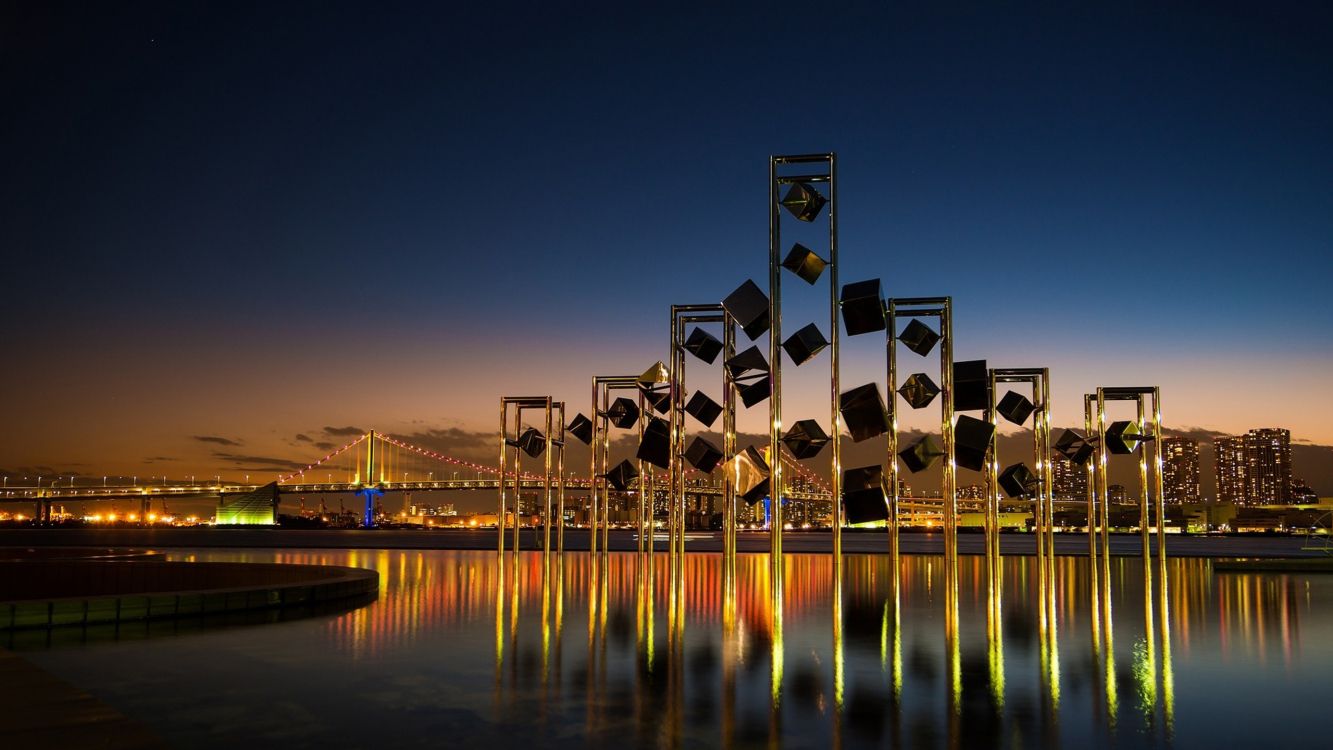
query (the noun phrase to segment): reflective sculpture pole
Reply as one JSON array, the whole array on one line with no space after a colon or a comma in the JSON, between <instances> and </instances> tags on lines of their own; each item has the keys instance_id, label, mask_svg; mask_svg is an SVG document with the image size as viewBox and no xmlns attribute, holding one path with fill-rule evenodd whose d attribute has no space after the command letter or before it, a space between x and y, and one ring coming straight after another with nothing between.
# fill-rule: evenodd
<instances>
[{"instance_id":1,"label":"reflective sculpture pole","mask_svg":"<svg viewBox=\"0 0 1333 750\"><path fill-rule=\"evenodd\" d=\"M1098 507L1099 502L1104 503L1098 483L1100 473L1097 469L1096 454L1092 460L1084 462L1086 474L1087 527L1089 546L1089 558L1095 575L1098 552L1098 528L1099 524ZM1085 394L1084 399L1085 410L1084 431L1084 439L1088 440L1094 434L1096 399L1095 394ZM1090 449L1095 455L1095 446Z\"/></svg>"},{"instance_id":2,"label":"reflective sculpture pole","mask_svg":"<svg viewBox=\"0 0 1333 750\"><path fill-rule=\"evenodd\" d=\"M565 422L566 416L565 405L563 401L553 403L553 408L559 414L554 427L558 427L559 437L550 443L556 451L556 460L555 473L557 484L557 506L556 510L557 528L557 536L556 547L558 553L563 554L565 522L564 515L566 483L564 468L564 457L567 436ZM550 550L549 521L547 525L545 549ZM551 510L548 489L547 513L549 519ZM547 436L552 435L552 429L548 427Z\"/></svg>"},{"instance_id":3,"label":"reflective sculpture pole","mask_svg":"<svg viewBox=\"0 0 1333 750\"><path fill-rule=\"evenodd\" d=\"M956 549L957 500L954 425L953 349L951 297L889 298L886 303L888 377L887 390L888 419L890 426L887 449L889 465L890 498L888 527L891 552L896 559L898 552L900 490L898 461L900 457L913 473L923 470L939 458L944 458L942 488L943 518L947 551ZM936 398L932 391L939 396L942 449L936 447L928 435L906 449L900 448L897 397L902 396L915 408L923 408ZM899 390L897 349L896 341L902 341L919 354L928 354L938 338L939 373L940 383L937 389L924 373L914 375ZM910 318L914 323L919 318L936 318L940 329L931 336L924 333L912 338L909 331L897 332L898 317Z\"/></svg>"},{"instance_id":4,"label":"reflective sculpture pole","mask_svg":"<svg viewBox=\"0 0 1333 750\"><path fill-rule=\"evenodd\" d=\"M552 438L554 412L557 403L549 396L507 397L501 398L497 528L498 536L498 553L503 554L505 550L507 499L507 475L509 449L514 447L514 505L513 552L519 552L519 531L521 524L521 494L522 478L519 450L533 458L545 454L544 475L544 512L543 522L547 529L547 548L549 548L549 529L552 492L552 449L554 442ZM545 434L532 427L522 432L522 417L524 410L543 410L546 426ZM513 438L508 435L508 415L512 405L514 413Z\"/></svg>"},{"instance_id":5,"label":"reflective sculpture pole","mask_svg":"<svg viewBox=\"0 0 1333 750\"><path fill-rule=\"evenodd\" d=\"M593 428L590 455L590 554L596 555L599 549L604 553L609 539L609 506L611 485L607 479L611 420L610 413L611 403L609 394L611 390L637 390L638 376L630 375L614 376L593 376L591 409L593 413L592 424ZM642 409L638 408L636 418L642 431ZM599 504L599 479L602 492ZM642 405L641 394L638 406Z\"/></svg>"},{"instance_id":6,"label":"reflective sculpture pole","mask_svg":"<svg viewBox=\"0 0 1333 750\"><path fill-rule=\"evenodd\" d=\"M782 412L781 355L785 347L797 365L816 354L825 344L817 329L804 328L788 341L782 340L781 270L784 266L812 284L826 266L829 272L829 337L827 344L830 351L830 424L834 570L841 560L842 501L842 475L840 463L841 418L839 410L840 380L838 314L838 248L836 202L836 153L804 155L776 156L770 157L769 202L769 359L771 364L769 430L770 498L770 551L775 569L781 566L783 522L782 500L785 486L781 457L783 431ZM784 208L799 221L813 222L826 203L828 208L828 261L815 257L819 270L798 264L800 259L815 254L798 244L783 258L780 209ZM780 167L809 164L816 172L779 175ZM827 198L818 192L814 185L827 184ZM779 189L788 188L785 196L779 197Z\"/></svg>"},{"instance_id":7,"label":"reflective sculpture pole","mask_svg":"<svg viewBox=\"0 0 1333 750\"><path fill-rule=\"evenodd\" d=\"M1033 457L1035 473L1030 471L1025 463L1020 462L1001 470L998 445L992 444L985 474L987 488L985 518L985 526L988 548L999 555L999 508L1002 489L1010 498L1031 497L1039 558L1053 553L1053 487L1050 459L1051 448L1049 418L1049 368L999 368L989 370L987 421L994 426L1001 415L1012 423L1022 426L1032 417ZM1030 398L1012 391L997 404L996 395L998 384L1029 384Z\"/></svg>"},{"instance_id":8,"label":"reflective sculpture pole","mask_svg":"<svg viewBox=\"0 0 1333 750\"><path fill-rule=\"evenodd\" d=\"M1130 454L1139 449L1140 531L1145 565L1150 555L1150 507L1155 509L1159 555L1165 557L1165 524L1161 449L1162 429L1161 424L1160 387L1098 387L1095 394L1097 430L1097 468L1099 489L1103 508L1103 538L1106 538L1109 515L1107 491L1108 454ZM1109 401L1133 401L1136 407L1136 418L1107 424L1105 404ZM1148 450L1140 445L1145 442L1152 443L1151 478L1150 482ZM1151 415L1145 412L1145 401L1150 401ZM1151 432L1147 432L1151 421Z\"/></svg>"},{"instance_id":9,"label":"reflective sculpture pole","mask_svg":"<svg viewBox=\"0 0 1333 750\"><path fill-rule=\"evenodd\" d=\"M686 405L686 377L685 354L690 353L711 364L720 354L724 363L735 355L735 323L720 304L705 305L672 305L671 311L670 412L671 449L669 475L669 547L673 555L683 555L686 507L685 462L689 459L699 471L708 474L687 455L685 443L685 414L689 413L710 428L716 418L718 405L702 394L697 392ZM724 364L721 407L723 442L720 458L707 454L707 445L700 445L702 466L728 462L735 454L735 394L729 369ZM723 503L724 525L724 558L734 556L735 495L731 472L724 471ZM699 329L687 339L684 328L691 324L722 323L724 340L718 341Z\"/></svg>"}]
</instances>

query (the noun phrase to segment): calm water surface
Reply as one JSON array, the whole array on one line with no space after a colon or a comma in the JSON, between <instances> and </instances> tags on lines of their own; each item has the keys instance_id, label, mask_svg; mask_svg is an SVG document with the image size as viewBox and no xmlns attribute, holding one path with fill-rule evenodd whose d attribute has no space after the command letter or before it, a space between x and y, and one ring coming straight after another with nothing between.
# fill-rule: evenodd
<instances>
[{"instance_id":1,"label":"calm water surface","mask_svg":"<svg viewBox=\"0 0 1333 750\"><path fill-rule=\"evenodd\" d=\"M1127 557L1091 567L1084 558L1057 558L1047 570L1032 558L1003 558L994 576L984 558L963 557L954 572L940 557L903 557L896 573L886 556L848 556L836 587L830 556L788 555L777 597L767 555L741 556L729 577L717 555L689 555L675 572L666 558L618 554L598 566L583 553L547 560L533 552L499 565L494 552L384 551L202 550L170 553L176 559L337 564L375 568L382 574L380 599L359 609L282 622L200 629L164 623L112 631L22 637L11 644L34 662L151 726L179 747L623 746L951 747L1198 747L1315 744L1328 735L1333 673L1333 576L1213 573L1207 560L1142 561Z\"/></svg>"}]
</instances>

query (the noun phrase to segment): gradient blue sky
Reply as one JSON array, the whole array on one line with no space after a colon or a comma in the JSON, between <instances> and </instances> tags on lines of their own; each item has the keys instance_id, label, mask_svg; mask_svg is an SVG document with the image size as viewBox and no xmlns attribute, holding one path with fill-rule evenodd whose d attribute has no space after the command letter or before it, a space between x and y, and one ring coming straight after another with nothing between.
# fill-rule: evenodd
<instances>
[{"instance_id":1,"label":"gradient blue sky","mask_svg":"<svg viewBox=\"0 0 1333 750\"><path fill-rule=\"evenodd\" d=\"M582 402L589 374L635 372L665 355L668 305L717 301L746 278L766 275L766 170L770 153L839 152L843 281L880 276L890 296L953 295L959 358L1053 368L1057 424L1081 419L1080 394L1098 385L1161 383L1170 424L1230 432L1271 424L1292 428L1295 439L1332 444L1333 282L1333 12L1320 3L1121 3L1072 7L954 3L694 7L629 4L398 4L225 2L106 5L7 4L0 27L1 244L7 258L0 307L8 364L0 373L6 428L0 438L0 467L86 465L90 471L127 471L156 456L200 474L237 468L191 436L224 435L252 454L304 458L290 435L351 423L400 433L433 429L492 430L498 396L539 391ZM874 377L880 348L856 338L846 346L848 384ZM796 305L787 327L817 313Z\"/></svg>"}]
</instances>

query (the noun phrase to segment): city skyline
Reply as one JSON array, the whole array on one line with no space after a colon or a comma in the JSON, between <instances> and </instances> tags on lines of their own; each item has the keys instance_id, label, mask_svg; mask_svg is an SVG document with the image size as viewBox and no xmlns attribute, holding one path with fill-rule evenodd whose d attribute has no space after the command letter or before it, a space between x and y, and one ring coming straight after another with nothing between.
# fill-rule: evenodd
<instances>
[{"instance_id":1,"label":"city skyline","mask_svg":"<svg viewBox=\"0 0 1333 750\"><path fill-rule=\"evenodd\" d=\"M579 405L591 372L635 372L664 355L667 304L717 301L744 279L763 277L764 169L769 153L831 148L841 153L843 279L883 277L888 295L952 294L959 358L1051 366L1055 424L1081 425L1081 396L1096 386L1150 381L1162 386L1168 428L1234 434L1265 423L1291 429L1297 444L1333 446L1333 397L1321 383L1333 359L1333 311L1321 289L1330 276L1329 101L1309 95L1333 68L1309 9L1163 9L1151 24L1119 11L1051 10L1021 19L999 11L842 9L814 30L781 13L762 22L719 13L708 31L681 19L626 11L619 34L581 34L579 16L533 14L485 49L462 30L515 23L480 8L423 18L336 11L311 19L296 9L215 8L187 14L167 4L120 11L33 9L14 23L4 82L17 115L3 125L8 141L29 146L15 158L0 239L18 251L3 304L22 363L0 374L7 400L0 469L240 476L303 464L350 429L373 428L486 454L497 396L540 388ZM844 54L811 71L759 65L755 53L794 34L838 42ZM874 380L881 365L877 348L850 341L843 354L846 383ZM790 109L775 109L763 95L778 88L796 97ZM87 189L73 194L55 175L79 175ZM762 415L743 413L741 429L760 432ZM1252 312L1283 309L1281 327ZM486 77L453 74L479 65ZM629 39L644 53L623 57Z\"/></svg>"}]
</instances>

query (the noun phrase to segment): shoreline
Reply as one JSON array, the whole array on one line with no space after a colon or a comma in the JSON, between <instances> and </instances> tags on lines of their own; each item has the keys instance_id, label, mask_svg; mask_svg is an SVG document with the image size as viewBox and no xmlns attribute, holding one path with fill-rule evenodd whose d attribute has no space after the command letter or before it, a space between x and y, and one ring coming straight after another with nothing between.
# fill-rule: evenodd
<instances>
[{"instance_id":1,"label":"shoreline","mask_svg":"<svg viewBox=\"0 0 1333 750\"><path fill-rule=\"evenodd\" d=\"M89 528L67 529L37 528L0 530L0 547L232 548L497 550L495 529L401 530L352 530L186 527L170 528ZM1309 540L1301 537L1233 537L1168 535L1167 557L1292 559L1330 557L1323 549L1304 549ZM833 539L828 532L792 531L784 534L784 552L795 554L830 554ZM844 554L888 554L886 535L883 531L844 531L843 546ZM900 537L900 554L943 554L943 533L905 532ZM710 553L722 551L721 532L695 531L686 533L686 552ZM1089 544L1086 534L1055 534L1055 553L1060 556L1088 556ZM1035 555L1035 535L1000 534L1002 555ZM1113 534L1108 538L1111 556L1137 556L1143 553L1139 534ZM738 553L767 553L769 540L767 532L749 531L738 533ZM635 552L638 544L635 531L614 529L609 534L611 552ZM958 554L984 555L984 535L966 532L959 534ZM565 551L587 553L589 530L578 528L565 531ZM540 550L538 530L528 528L519 532L522 550ZM656 534L654 548L666 552L665 531Z\"/></svg>"}]
</instances>

